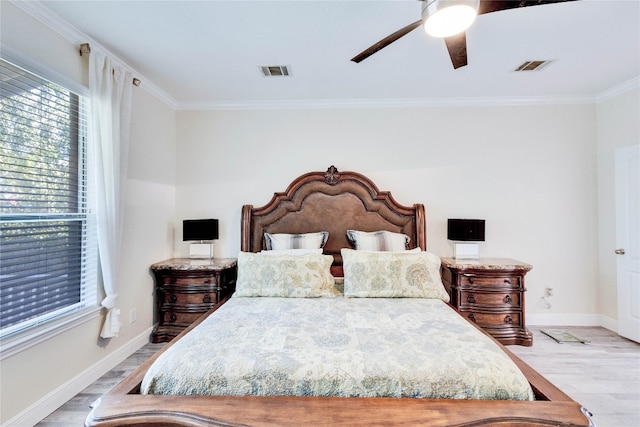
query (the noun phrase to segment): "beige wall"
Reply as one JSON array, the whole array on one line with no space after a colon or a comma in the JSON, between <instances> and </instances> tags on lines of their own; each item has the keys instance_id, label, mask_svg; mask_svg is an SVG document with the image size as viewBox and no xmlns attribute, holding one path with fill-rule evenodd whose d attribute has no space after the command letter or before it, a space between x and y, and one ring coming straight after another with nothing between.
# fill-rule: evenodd
<instances>
[{"instance_id":1,"label":"beige wall","mask_svg":"<svg viewBox=\"0 0 640 427\"><path fill-rule=\"evenodd\" d=\"M481 245L481 255L488 257L512 257L535 265L528 277L527 314L596 314L597 275L596 110L595 105L561 105L555 106L272 110L256 111L180 111L177 115L177 134L181 136L177 158L176 219L213 215L221 220L221 238L216 248L217 256L235 256L239 250L239 226L241 205L247 203L258 206L267 203L274 191L284 191L289 183L300 174L314 170L324 171L331 163L341 170L357 170L372 178L381 190L389 190L400 204L424 203L427 211L428 249L442 256L450 256L452 251L446 236L446 219L452 217L474 217L487 219L486 242ZM540 302L545 287L553 287L555 296L548 311ZM187 248L177 237L176 250L185 255Z\"/></svg>"},{"instance_id":2,"label":"beige wall","mask_svg":"<svg viewBox=\"0 0 640 427\"><path fill-rule=\"evenodd\" d=\"M66 392L65 385L74 384L90 371L94 374L96 365L108 369L100 363L122 350L129 343L143 335L151 328L153 320L153 280L149 273L149 264L170 256L172 251L169 233L174 216L175 144L175 112L145 92L143 87L134 89L129 181L125 223L125 240L119 277L119 305L122 312L123 327L118 338L103 341L98 338L103 316L87 322L0 362L1 376L0 425L17 416L27 409L39 404L46 406L47 399L55 400L56 394ZM78 56L78 47L64 39L18 9L13 4L3 1L1 13L1 42L5 52L14 51L37 65L77 84L86 86L86 60ZM129 324L129 312L136 308L137 322Z\"/></svg>"},{"instance_id":3,"label":"beige wall","mask_svg":"<svg viewBox=\"0 0 640 427\"><path fill-rule=\"evenodd\" d=\"M640 89L637 88L609 98L598 105L597 136L598 198L598 230L599 234L598 251L600 268L598 278L599 284L597 298L597 311L608 318L617 319L616 255L613 253L616 248L615 205L615 181L614 176L615 150L621 147L640 144ZM610 325L613 329L617 325Z\"/></svg>"},{"instance_id":4,"label":"beige wall","mask_svg":"<svg viewBox=\"0 0 640 427\"><path fill-rule=\"evenodd\" d=\"M400 204L424 203L427 209L428 249L443 257L452 254L446 238L446 219L452 217L478 217L487 219L487 240L481 247L482 256L513 257L535 265L527 280L527 319L602 319L616 323L615 260L610 249L614 246L613 187L613 153L616 147L638 143L639 89L612 97L596 105L571 105L483 107L261 110L231 111L174 111L144 90L145 82L134 90L133 118L125 231L127 238L122 259L119 300L124 325L119 338L107 341L97 340L102 318L86 323L0 362L2 371L0 425L33 406L102 363L147 332L152 325L153 282L148 269L151 263L189 251L181 239L181 220L187 218L216 217L221 220L220 238L215 247L216 256L235 256L239 250L240 209L243 204L264 205L275 191L283 191L295 177L312 170L325 170L329 165L366 174L383 190L389 190ZM77 54L77 47L7 2L1 2L1 43L65 78L86 86L86 64ZM545 287L555 288L551 309L545 309L540 301ZM137 322L129 324L129 312L137 310Z\"/></svg>"}]
</instances>

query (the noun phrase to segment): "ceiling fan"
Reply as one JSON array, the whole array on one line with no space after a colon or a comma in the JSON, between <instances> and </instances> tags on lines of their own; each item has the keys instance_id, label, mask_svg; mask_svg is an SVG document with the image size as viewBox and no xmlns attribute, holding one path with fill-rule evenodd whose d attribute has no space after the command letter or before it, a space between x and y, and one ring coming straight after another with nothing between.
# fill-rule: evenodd
<instances>
[{"instance_id":1,"label":"ceiling fan","mask_svg":"<svg viewBox=\"0 0 640 427\"><path fill-rule=\"evenodd\" d=\"M510 9L532 6L566 2L575 0L419 0L423 2L422 13L422 19L408 25L391 34L355 56L351 61L358 63L362 61L417 28L424 25L427 32L436 37L444 38L454 69L462 67L467 65L466 30L473 22L476 16L493 12ZM448 25L454 22L461 25L456 28L449 28ZM453 18L453 14L460 13L459 18Z\"/></svg>"}]
</instances>

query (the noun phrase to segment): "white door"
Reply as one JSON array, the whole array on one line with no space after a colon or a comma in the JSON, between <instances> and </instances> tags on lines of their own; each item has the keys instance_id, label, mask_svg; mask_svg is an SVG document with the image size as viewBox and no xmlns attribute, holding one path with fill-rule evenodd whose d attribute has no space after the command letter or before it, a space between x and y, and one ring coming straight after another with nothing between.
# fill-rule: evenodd
<instances>
[{"instance_id":1,"label":"white door","mask_svg":"<svg viewBox=\"0 0 640 427\"><path fill-rule=\"evenodd\" d=\"M616 234L617 248L615 249L617 261L618 315L618 334L640 343L640 145L617 148L615 162L616 212Z\"/></svg>"}]
</instances>

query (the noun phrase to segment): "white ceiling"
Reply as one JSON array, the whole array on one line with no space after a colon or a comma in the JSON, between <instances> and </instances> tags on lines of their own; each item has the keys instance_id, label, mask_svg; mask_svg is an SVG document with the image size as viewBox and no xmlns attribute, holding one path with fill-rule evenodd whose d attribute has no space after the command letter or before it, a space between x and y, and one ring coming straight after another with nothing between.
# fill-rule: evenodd
<instances>
[{"instance_id":1,"label":"white ceiling","mask_svg":"<svg viewBox=\"0 0 640 427\"><path fill-rule=\"evenodd\" d=\"M516 9L481 15L467 32L468 66L454 71L443 40L430 38L419 28L359 64L349 61L353 56L401 27L420 19L420 2L416 0L369 1L365 0L270 1L69 1L47 0L40 4L116 55L138 73L141 79L161 89L177 107L189 108L210 105L249 105L258 103L325 102L420 102L437 100L441 102L500 99L516 100L592 98L640 77L640 0L586 0ZM512 71L525 60L554 60L541 71L518 73ZM261 65L286 65L290 67L291 77L263 77Z\"/></svg>"}]
</instances>

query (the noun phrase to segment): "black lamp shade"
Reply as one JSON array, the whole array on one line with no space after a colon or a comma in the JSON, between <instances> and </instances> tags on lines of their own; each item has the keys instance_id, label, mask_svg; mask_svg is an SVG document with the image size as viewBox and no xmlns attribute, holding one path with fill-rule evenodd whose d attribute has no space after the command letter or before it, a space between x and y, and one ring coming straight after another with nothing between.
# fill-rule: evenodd
<instances>
[{"instance_id":1,"label":"black lamp shade","mask_svg":"<svg viewBox=\"0 0 640 427\"><path fill-rule=\"evenodd\" d=\"M448 240L457 241L485 241L485 220L479 219L448 219L447 236Z\"/></svg>"},{"instance_id":2,"label":"black lamp shade","mask_svg":"<svg viewBox=\"0 0 640 427\"><path fill-rule=\"evenodd\" d=\"M183 241L217 240L219 236L218 219L199 219L195 220L183 220Z\"/></svg>"}]
</instances>

